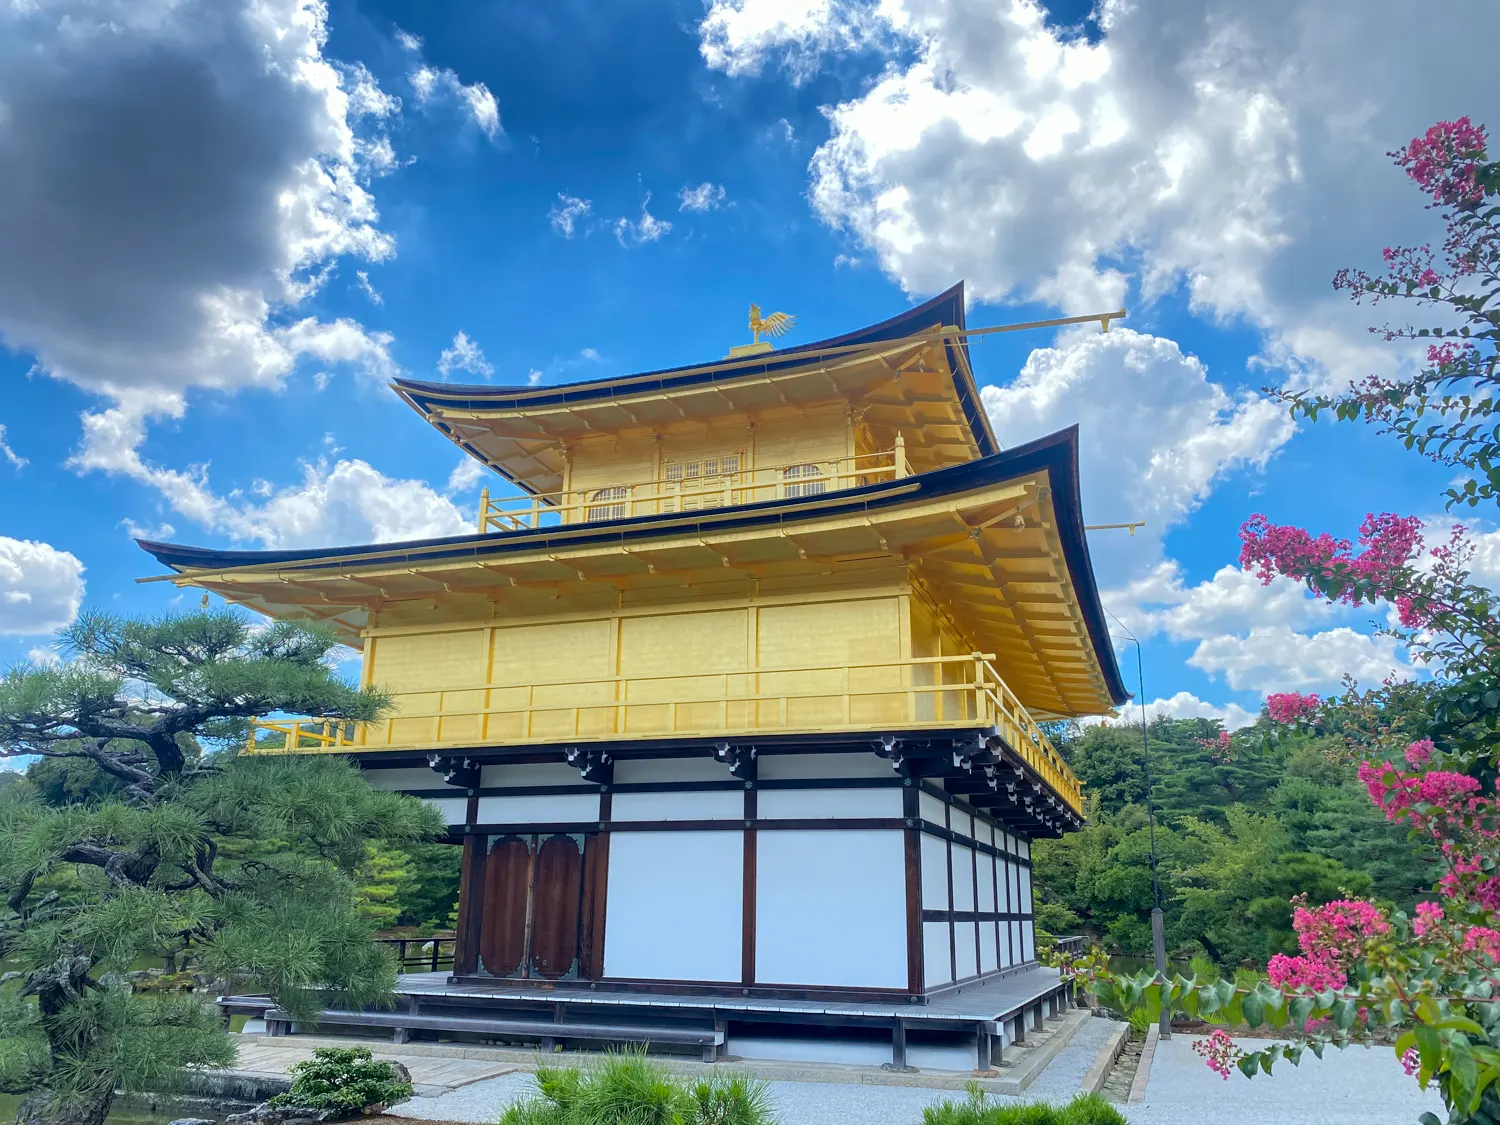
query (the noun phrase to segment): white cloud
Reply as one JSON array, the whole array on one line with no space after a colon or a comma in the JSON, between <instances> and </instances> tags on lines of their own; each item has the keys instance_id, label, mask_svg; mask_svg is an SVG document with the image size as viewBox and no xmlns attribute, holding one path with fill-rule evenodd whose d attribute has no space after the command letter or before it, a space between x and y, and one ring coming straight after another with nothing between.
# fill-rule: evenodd
<instances>
[{"instance_id":1,"label":"white cloud","mask_svg":"<svg viewBox=\"0 0 1500 1125\"><path fill-rule=\"evenodd\" d=\"M323 56L327 12L319 0L187 0L167 5L123 4L105 0L57 0L0 7L0 165L26 172L0 177L0 335L11 349L35 354L38 370L98 394L113 404L87 413L74 467L128 472L149 483L153 472L136 453L151 418L181 416L194 389L278 388L305 357L391 374L390 338L347 320L287 319L296 306L325 283L338 259L386 260L395 250L364 183L380 169L369 129L396 110L364 67L339 67Z\"/></svg>"},{"instance_id":2,"label":"white cloud","mask_svg":"<svg viewBox=\"0 0 1500 1125\"><path fill-rule=\"evenodd\" d=\"M1162 631L1175 642L1246 631L1256 625L1285 625L1301 628L1330 619L1339 609L1325 599L1313 596L1303 584L1279 577L1266 587L1254 574L1226 564L1209 580L1190 587L1184 584L1180 564L1166 558L1140 577L1118 588L1101 591L1103 603L1138 637L1145 638Z\"/></svg>"},{"instance_id":3,"label":"white cloud","mask_svg":"<svg viewBox=\"0 0 1500 1125\"><path fill-rule=\"evenodd\" d=\"M370 280L368 272L364 270L357 270L355 273L358 287L372 303L378 306L384 304L384 298L374 287Z\"/></svg>"},{"instance_id":4,"label":"white cloud","mask_svg":"<svg viewBox=\"0 0 1500 1125\"><path fill-rule=\"evenodd\" d=\"M27 651L27 660L31 663L41 667L55 667L62 663L61 653L55 646L38 646Z\"/></svg>"},{"instance_id":5,"label":"white cloud","mask_svg":"<svg viewBox=\"0 0 1500 1125\"><path fill-rule=\"evenodd\" d=\"M412 52L420 51L424 41L419 37L397 27L394 34L397 43L405 50Z\"/></svg>"},{"instance_id":6,"label":"white cloud","mask_svg":"<svg viewBox=\"0 0 1500 1125\"><path fill-rule=\"evenodd\" d=\"M828 51L853 49L874 42L888 29L876 5L845 3L834 0L713 0L700 27L700 51L706 63L731 75L758 74L769 57L775 56L798 85L813 75L820 54Z\"/></svg>"},{"instance_id":7,"label":"white cloud","mask_svg":"<svg viewBox=\"0 0 1500 1125\"><path fill-rule=\"evenodd\" d=\"M1063 335L1054 347L1034 350L1016 380L1005 386L984 386L981 396L1002 445L1014 446L1077 422L1080 427L1081 488L1087 521L1101 523L1146 520L1147 527L1132 537L1113 531L1109 551L1095 551L1095 564L1104 583L1119 583L1141 575L1159 559L1164 532L1195 510L1222 476L1239 468L1260 468L1291 436L1294 428L1284 408L1257 396L1233 397L1209 379L1206 367L1170 340L1116 328L1105 334L1087 330Z\"/></svg>"},{"instance_id":8,"label":"white cloud","mask_svg":"<svg viewBox=\"0 0 1500 1125\"><path fill-rule=\"evenodd\" d=\"M450 101L456 101L487 136L493 139L502 133L497 99L484 83L464 84L454 70L446 68L434 68L421 63L409 75L418 106L424 108Z\"/></svg>"},{"instance_id":9,"label":"white cloud","mask_svg":"<svg viewBox=\"0 0 1500 1125\"><path fill-rule=\"evenodd\" d=\"M594 347L586 347L580 350L580 358L588 361L595 362L600 361L601 357L599 352Z\"/></svg>"},{"instance_id":10,"label":"white cloud","mask_svg":"<svg viewBox=\"0 0 1500 1125\"><path fill-rule=\"evenodd\" d=\"M163 522L153 527L139 524L130 518L123 519L120 525L125 531L128 537L133 540L141 539L156 542L169 541L176 531L175 527L169 523Z\"/></svg>"},{"instance_id":11,"label":"white cloud","mask_svg":"<svg viewBox=\"0 0 1500 1125\"><path fill-rule=\"evenodd\" d=\"M23 468L29 463L28 459L16 454L6 440L6 429L5 425L0 425L0 455L16 470Z\"/></svg>"},{"instance_id":12,"label":"white cloud","mask_svg":"<svg viewBox=\"0 0 1500 1125\"><path fill-rule=\"evenodd\" d=\"M485 378L491 377L494 372L493 366L486 360L480 347L461 330L455 336L451 345L441 352L437 365L438 372L446 379L455 372L464 372Z\"/></svg>"},{"instance_id":13,"label":"white cloud","mask_svg":"<svg viewBox=\"0 0 1500 1125\"><path fill-rule=\"evenodd\" d=\"M702 212L717 209L722 205L726 195L726 188L706 181L695 187L684 187L679 191L680 210L688 212Z\"/></svg>"},{"instance_id":14,"label":"white cloud","mask_svg":"<svg viewBox=\"0 0 1500 1125\"><path fill-rule=\"evenodd\" d=\"M450 494L471 492L486 476L486 468L476 458L465 456L458 463L449 476L445 491Z\"/></svg>"},{"instance_id":15,"label":"white cloud","mask_svg":"<svg viewBox=\"0 0 1500 1125\"><path fill-rule=\"evenodd\" d=\"M558 192L558 202L549 210L549 218L552 228L566 238L573 238L576 224L591 214L591 201Z\"/></svg>"},{"instance_id":16,"label":"white cloud","mask_svg":"<svg viewBox=\"0 0 1500 1125\"><path fill-rule=\"evenodd\" d=\"M638 245L657 241L671 231L672 225L669 221L658 219L649 212L650 193L647 193L641 207L641 217L633 221L624 217L617 219L614 224L614 231L622 246L634 244Z\"/></svg>"},{"instance_id":17,"label":"white cloud","mask_svg":"<svg viewBox=\"0 0 1500 1125\"><path fill-rule=\"evenodd\" d=\"M1216 678L1221 674L1232 689L1268 692L1319 689L1325 691L1337 688L1346 673L1363 682L1379 681L1394 673L1400 678L1409 678L1416 672L1399 651L1394 637L1372 636L1343 627L1310 634L1296 632L1287 625L1254 626L1246 635L1208 637L1201 642L1187 662Z\"/></svg>"},{"instance_id":18,"label":"white cloud","mask_svg":"<svg viewBox=\"0 0 1500 1125\"><path fill-rule=\"evenodd\" d=\"M1291 0L1246 5L1229 0L1105 0L1095 8L1101 34L1093 40L1049 23L1036 0L972 4L949 0L715 0L699 29L704 60L729 74L752 73L773 55L787 57L797 82L816 53L891 42L890 65L864 92L827 110L832 134L812 160L811 203L828 224L851 231L910 292L933 292L964 276L973 296L986 300L1037 299L1075 312L1117 307L1133 275L1148 298L1184 284L1196 310L1217 318L1243 318L1265 332L1267 357L1343 381L1391 363L1391 351L1363 333L1367 315L1330 291L1329 278L1343 264L1377 264L1381 246L1430 239L1435 222L1384 154L1438 119L1489 105L1489 45L1484 35L1453 36L1452 27L1486 27L1491 7L1482 0L1453 0L1436 20L1428 7L1391 0L1331 0L1311 6ZM1417 82L1392 81L1417 59L1443 59Z\"/></svg>"},{"instance_id":19,"label":"white cloud","mask_svg":"<svg viewBox=\"0 0 1500 1125\"><path fill-rule=\"evenodd\" d=\"M536 386L540 385L544 377L544 371L537 369L532 369L528 372L527 383L528 386Z\"/></svg>"},{"instance_id":20,"label":"white cloud","mask_svg":"<svg viewBox=\"0 0 1500 1125\"><path fill-rule=\"evenodd\" d=\"M1181 691L1168 698L1158 698L1146 705L1148 720L1153 721L1158 718L1181 719L1206 718L1220 721L1226 730L1236 730L1253 724L1258 715L1232 702L1222 706L1207 702L1186 691ZM1136 718L1138 724L1139 708L1133 704L1121 709L1121 716L1126 722Z\"/></svg>"},{"instance_id":21,"label":"white cloud","mask_svg":"<svg viewBox=\"0 0 1500 1125\"><path fill-rule=\"evenodd\" d=\"M85 588L83 563L75 556L42 542L0 536L0 634L31 635L50 633L71 623L80 609Z\"/></svg>"}]
</instances>

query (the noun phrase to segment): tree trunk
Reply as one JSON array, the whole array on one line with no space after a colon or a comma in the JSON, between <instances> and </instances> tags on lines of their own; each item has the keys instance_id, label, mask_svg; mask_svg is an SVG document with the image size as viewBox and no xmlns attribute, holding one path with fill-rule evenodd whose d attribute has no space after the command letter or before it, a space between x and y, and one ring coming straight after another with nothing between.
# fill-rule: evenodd
<instances>
[{"instance_id":1,"label":"tree trunk","mask_svg":"<svg viewBox=\"0 0 1500 1125\"><path fill-rule=\"evenodd\" d=\"M32 1094L19 1107L14 1125L103 1125L111 1107L114 1094L112 1089L106 1088L94 1094L82 1096L64 1107L54 1104L51 1093L45 1091Z\"/></svg>"}]
</instances>

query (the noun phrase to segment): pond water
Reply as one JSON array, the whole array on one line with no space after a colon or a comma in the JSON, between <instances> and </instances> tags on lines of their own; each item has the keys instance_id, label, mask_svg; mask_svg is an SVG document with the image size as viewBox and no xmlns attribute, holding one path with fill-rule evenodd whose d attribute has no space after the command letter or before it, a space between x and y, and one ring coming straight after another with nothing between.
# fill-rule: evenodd
<instances>
[{"instance_id":1,"label":"pond water","mask_svg":"<svg viewBox=\"0 0 1500 1125\"><path fill-rule=\"evenodd\" d=\"M111 1113L107 1120L109 1125L164 1125L178 1117L199 1115L186 1112L166 1115L117 1110ZM0 1123L7 1125L14 1120L17 1110L24 1099L19 1096L0 1094Z\"/></svg>"}]
</instances>

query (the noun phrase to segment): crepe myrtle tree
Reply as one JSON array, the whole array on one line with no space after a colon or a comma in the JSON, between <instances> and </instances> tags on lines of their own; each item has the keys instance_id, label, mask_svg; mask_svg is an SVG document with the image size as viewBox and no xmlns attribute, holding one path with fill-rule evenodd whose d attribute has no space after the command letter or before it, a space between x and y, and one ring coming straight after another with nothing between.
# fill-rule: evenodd
<instances>
[{"instance_id":1,"label":"crepe myrtle tree","mask_svg":"<svg viewBox=\"0 0 1500 1125\"><path fill-rule=\"evenodd\" d=\"M38 758L43 766L86 772L93 780L78 797L27 782L0 790L0 954L11 969L0 980L0 1089L25 1095L16 1121L36 1125L101 1125L117 1089L163 1088L188 1065L230 1065L235 1050L205 986L260 988L303 1019L313 1016L325 996L360 1006L388 997L395 980L394 962L356 913L351 874L371 841L430 840L444 830L433 810L414 799L373 790L346 760L329 756L239 756L251 718L279 712L328 715L354 721L375 718L388 704L380 692L353 689L336 675L329 659L338 642L326 628L283 623L257 628L235 612L204 612L139 621L89 612L60 635L67 660L54 666L20 665L0 678L0 758ZM196 973L154 974L139 970L144 958L187 954Z\"/></svg>"},{"instance_id":2,"label":"crepe myrtle tree","mask_svg":"<svg viewBox=\"0 0 1500 1125\"><path fill-rule=\"evenodd\" d=\"M1299 952L1270 958L1265 981L1252 987L1153 974L1115 975L1096 955L1073 967L1105 1006L1157 1016L1164 1007L1223 1026L1194 1045L1226 1080L1235 1067L1248 1076L1352 1043L1387 1043L1409 1076L1440 1091L1451 1123L1500 1123L1500 796L1500 617L1495 590L1470 578L1476 548L1460 526L1436 546L1425 543L1420 519L1371 513L1353 542L1252 516L1241 529L1241 565L1265 582L1289 577L1330 602L1381 607L1390 633L1434 674L1430 707L1416 720L1403 706L1407 685L1392 683L1361 693L1352 686L1333 700L1286 691L1267 698L1267 717L1275 724L1308 726L1346 748L1373 803L1433 858L1439 874L1429 897L1408 913L1351 897L1319 904L1295 897L1291 913ZM1425 369L1403 380L1369 379L1340 397L1284 394L1296 413L1364 419L1401 438L1407 448L1464 471L1466 479L1449 492L1450 506L1500 501L1500 426L1494 402L1500 322L1500 166L1487 157L1485 131L1465 119L1439 123L1392 156L1446 217L1448 235L1441 258L1428 248L1386 248L1387 277L1342 270L1334 282L1360 300L1404 300L1439 310L1441 324L1378 329L1388 340L1430 338ZM1285 1040L1251 1052L1239 1048L1226 1028L1276 1028Z\"/></svg>"}]
</instances>

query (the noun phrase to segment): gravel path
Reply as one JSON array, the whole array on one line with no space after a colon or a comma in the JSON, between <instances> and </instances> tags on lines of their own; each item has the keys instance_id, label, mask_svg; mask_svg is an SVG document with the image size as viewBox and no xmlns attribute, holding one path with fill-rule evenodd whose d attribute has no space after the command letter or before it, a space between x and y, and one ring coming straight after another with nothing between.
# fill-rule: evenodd
<instances>
[{"instance_id":1,"label":"gravel path","mask_svg":"<svg viewBox=\"0 0 1500 1125\"><path fill-rule=\"evenodd\" d=\"M1272 1077L1261 1076L1249 1081L1235 1071L1227 1082L1210 1071L1191 1047L1194 1035L1177 1033L1170 1041L1158 1043L1144 1103L1125 1108L1131 1122L1146 1125L1404 1125L1414 1125L1422 1112L1430 1111L1446 1119L1436 1090L1424 1093L1404 1073L1389 1047L1329 1050L1322 1061L1307 1053L1300 1067L1278 1064ZM1240 1045L1249 1049L1266 1046L1265 1041L1245 1040Z\"/></svg>"},{"instance_id":2,"label":"gravel path","mask_svg":"<svg viewBox=\"0 0 1500 1125\"><path fill-rule=\"evenodd\" d=\"M1180 1034L1158 1045L1145 1103L1121 1108L1134 1125L1414 1125L1421 1111L1443 1112L1436 1093L1423 1094L1404 1074L1388 1048L1330 1051L1321 1063L1309 1054L1301 1068L1278 1067L1273 1078L1244 1079L1236 1073L1228 1083L1211 1073L1191 1048L1192 1034ZM783 1125L920 1125L923 1107L963 1095L959 1092L899 1086L773 1082L770 1089ZM403 1117L493 1123L504 1108L533 1090L529 1074L517 1073L475 1083L436 1098L416 1098L391 1111ZM1102 1018L1088 1021L1019 1100L1067 1101L1077 1089L1114 1024Z\"/></svg>"}]
</instances>

